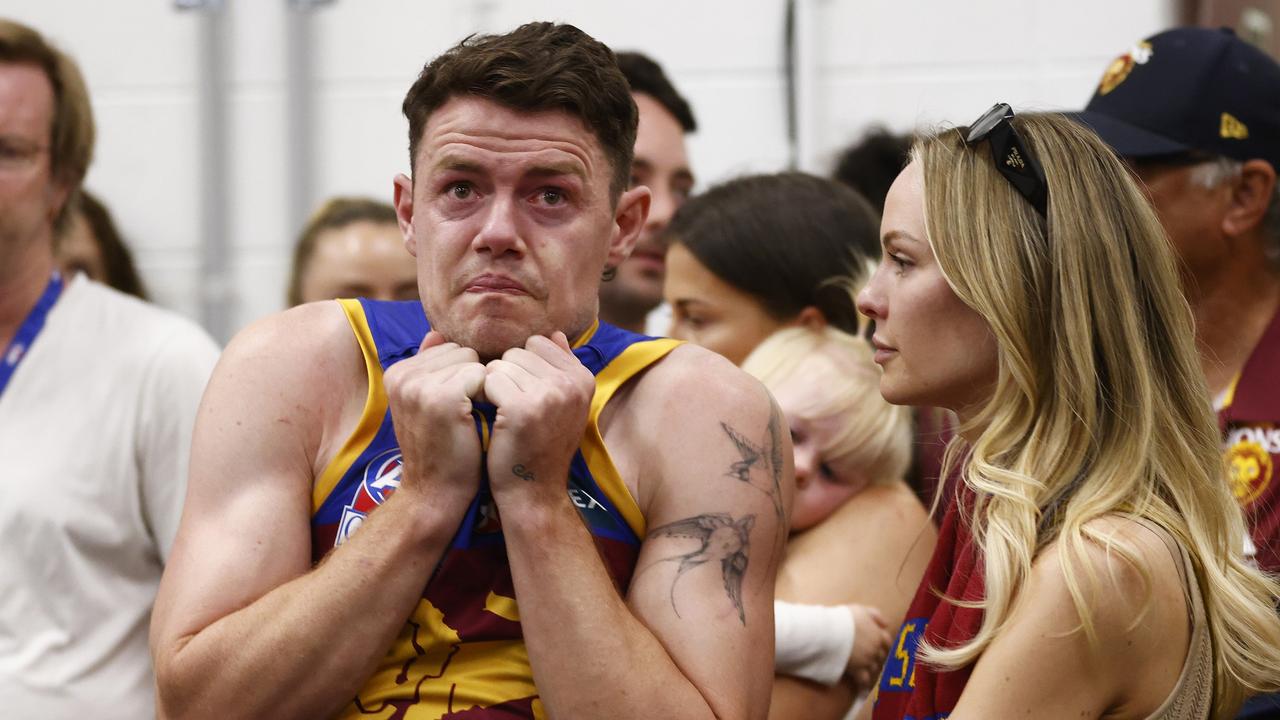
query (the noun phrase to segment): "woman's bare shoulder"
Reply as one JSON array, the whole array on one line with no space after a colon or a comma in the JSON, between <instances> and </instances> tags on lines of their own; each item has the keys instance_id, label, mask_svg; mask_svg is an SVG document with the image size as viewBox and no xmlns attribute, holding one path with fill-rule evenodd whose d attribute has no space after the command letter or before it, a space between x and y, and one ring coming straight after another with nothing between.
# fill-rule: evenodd
<instances>
[{"instance_id":1,"label":"woman's bare shoulder","mask_svg":"<svg viewBox=\"0 0 1280 720\"><path fill-rule=\"evenodd\" d=\"M1085 522L1079 540L1059 537L1037 555L1005 625L979 658L954 717L1012 717L1029 713L1049 717L1147 717L1171 692L1181 671L1189 641L1188 610L1174 553L1163 537L1166 533L1130 516L1109 515ZM1078 592L1094 629L1095 645L1084 631L1074 592ZM1056 709L1050 713L1036 711L1047 707Z\"/></svg>"}]
</instances>

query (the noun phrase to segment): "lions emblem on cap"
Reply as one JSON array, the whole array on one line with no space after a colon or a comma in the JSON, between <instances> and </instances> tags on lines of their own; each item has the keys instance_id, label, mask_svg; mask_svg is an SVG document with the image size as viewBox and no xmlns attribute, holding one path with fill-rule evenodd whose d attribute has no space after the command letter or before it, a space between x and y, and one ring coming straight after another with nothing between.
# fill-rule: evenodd
<instances>
[{"instance_id":1,"label":"lions emblem on cap","mask_svg":"<svg viewBox=\"0 0 1280 720\"><path fill-rule=\"evenodd\" d=\"M1098 91L1099 95L1105 95L1111 92L1127 78L1135 65L1141 65L1147 63L1153 55L1153 49L1150 43L1143 41L1134 46L1130 51L1122 55L1112 62L1105 72L1099 84Z\"/></svg>"},{"instance_id":2,"label":"lions emblem on cap","mask_svg":"<svg viewBox=\"0 0 1280 720\"><path fill-rule=\"evenodd\" d=\"M1227 459L1233 495L1242 506L1246 506L1262 494L1272 480L1273 468L1271 455L1261 444L1252 439L1241 438L1227 450Z\"/></svg>"}]
</instances>

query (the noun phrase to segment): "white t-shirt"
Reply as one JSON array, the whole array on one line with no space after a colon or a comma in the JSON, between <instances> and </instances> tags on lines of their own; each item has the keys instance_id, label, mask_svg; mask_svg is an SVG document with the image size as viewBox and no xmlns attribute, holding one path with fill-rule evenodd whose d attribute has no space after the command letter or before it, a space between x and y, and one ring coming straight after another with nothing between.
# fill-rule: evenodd
<instances>
[{"instance_id":1,"label":"white t-shirt","mask_svg":"<svg viewBox=\"0 0 1280 720\"><path fill-rule=\"evenodd\" d=\"M0 397L0 715L14 718L127 720L154 717L154 689L147 638L151 605L176 530L184 498L190 441L197 405L220 350L207 334L188 320L78 276L69 282L47 317L46 323Z\"/></svg>"}]
</instances>

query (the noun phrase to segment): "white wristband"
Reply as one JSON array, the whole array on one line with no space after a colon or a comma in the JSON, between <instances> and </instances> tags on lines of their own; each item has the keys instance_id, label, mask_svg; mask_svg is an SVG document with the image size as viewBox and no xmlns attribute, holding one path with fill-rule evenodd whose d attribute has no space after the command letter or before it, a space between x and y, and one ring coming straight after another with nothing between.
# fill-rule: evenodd
<instances>
[{"instance_id":1,"label":"white wristband","mask_svg":"<svg viewBox=\"0 0 1280 720\"><path fill-rule=\"evenodd\" d=\"M777 673L797 676L828 686L834 685L843 675L853 648L855 627L852 614L847 606L822 606L775 601L775 669Z\"/></svg>"}]
</instances>

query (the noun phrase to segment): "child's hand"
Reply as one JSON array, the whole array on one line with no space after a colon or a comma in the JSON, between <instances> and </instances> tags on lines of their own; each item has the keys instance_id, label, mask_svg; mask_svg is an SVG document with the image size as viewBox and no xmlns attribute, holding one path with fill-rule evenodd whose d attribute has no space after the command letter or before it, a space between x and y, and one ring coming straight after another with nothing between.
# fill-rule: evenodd
<instances>
[{"instance_id":1,"label":"child's hand","mask_svg":"<svg viewBox=\"0 0 1280 720\"><path fill-rule=\"evenodd\" d=\"M851 604L846 606L852 615L855 629L853 646L846 668L846 675L854 681L859 692L869 689L874 681L885 659L891 642L891 638L880 613L875 607Z\"/></svg>"}]
</instances>

